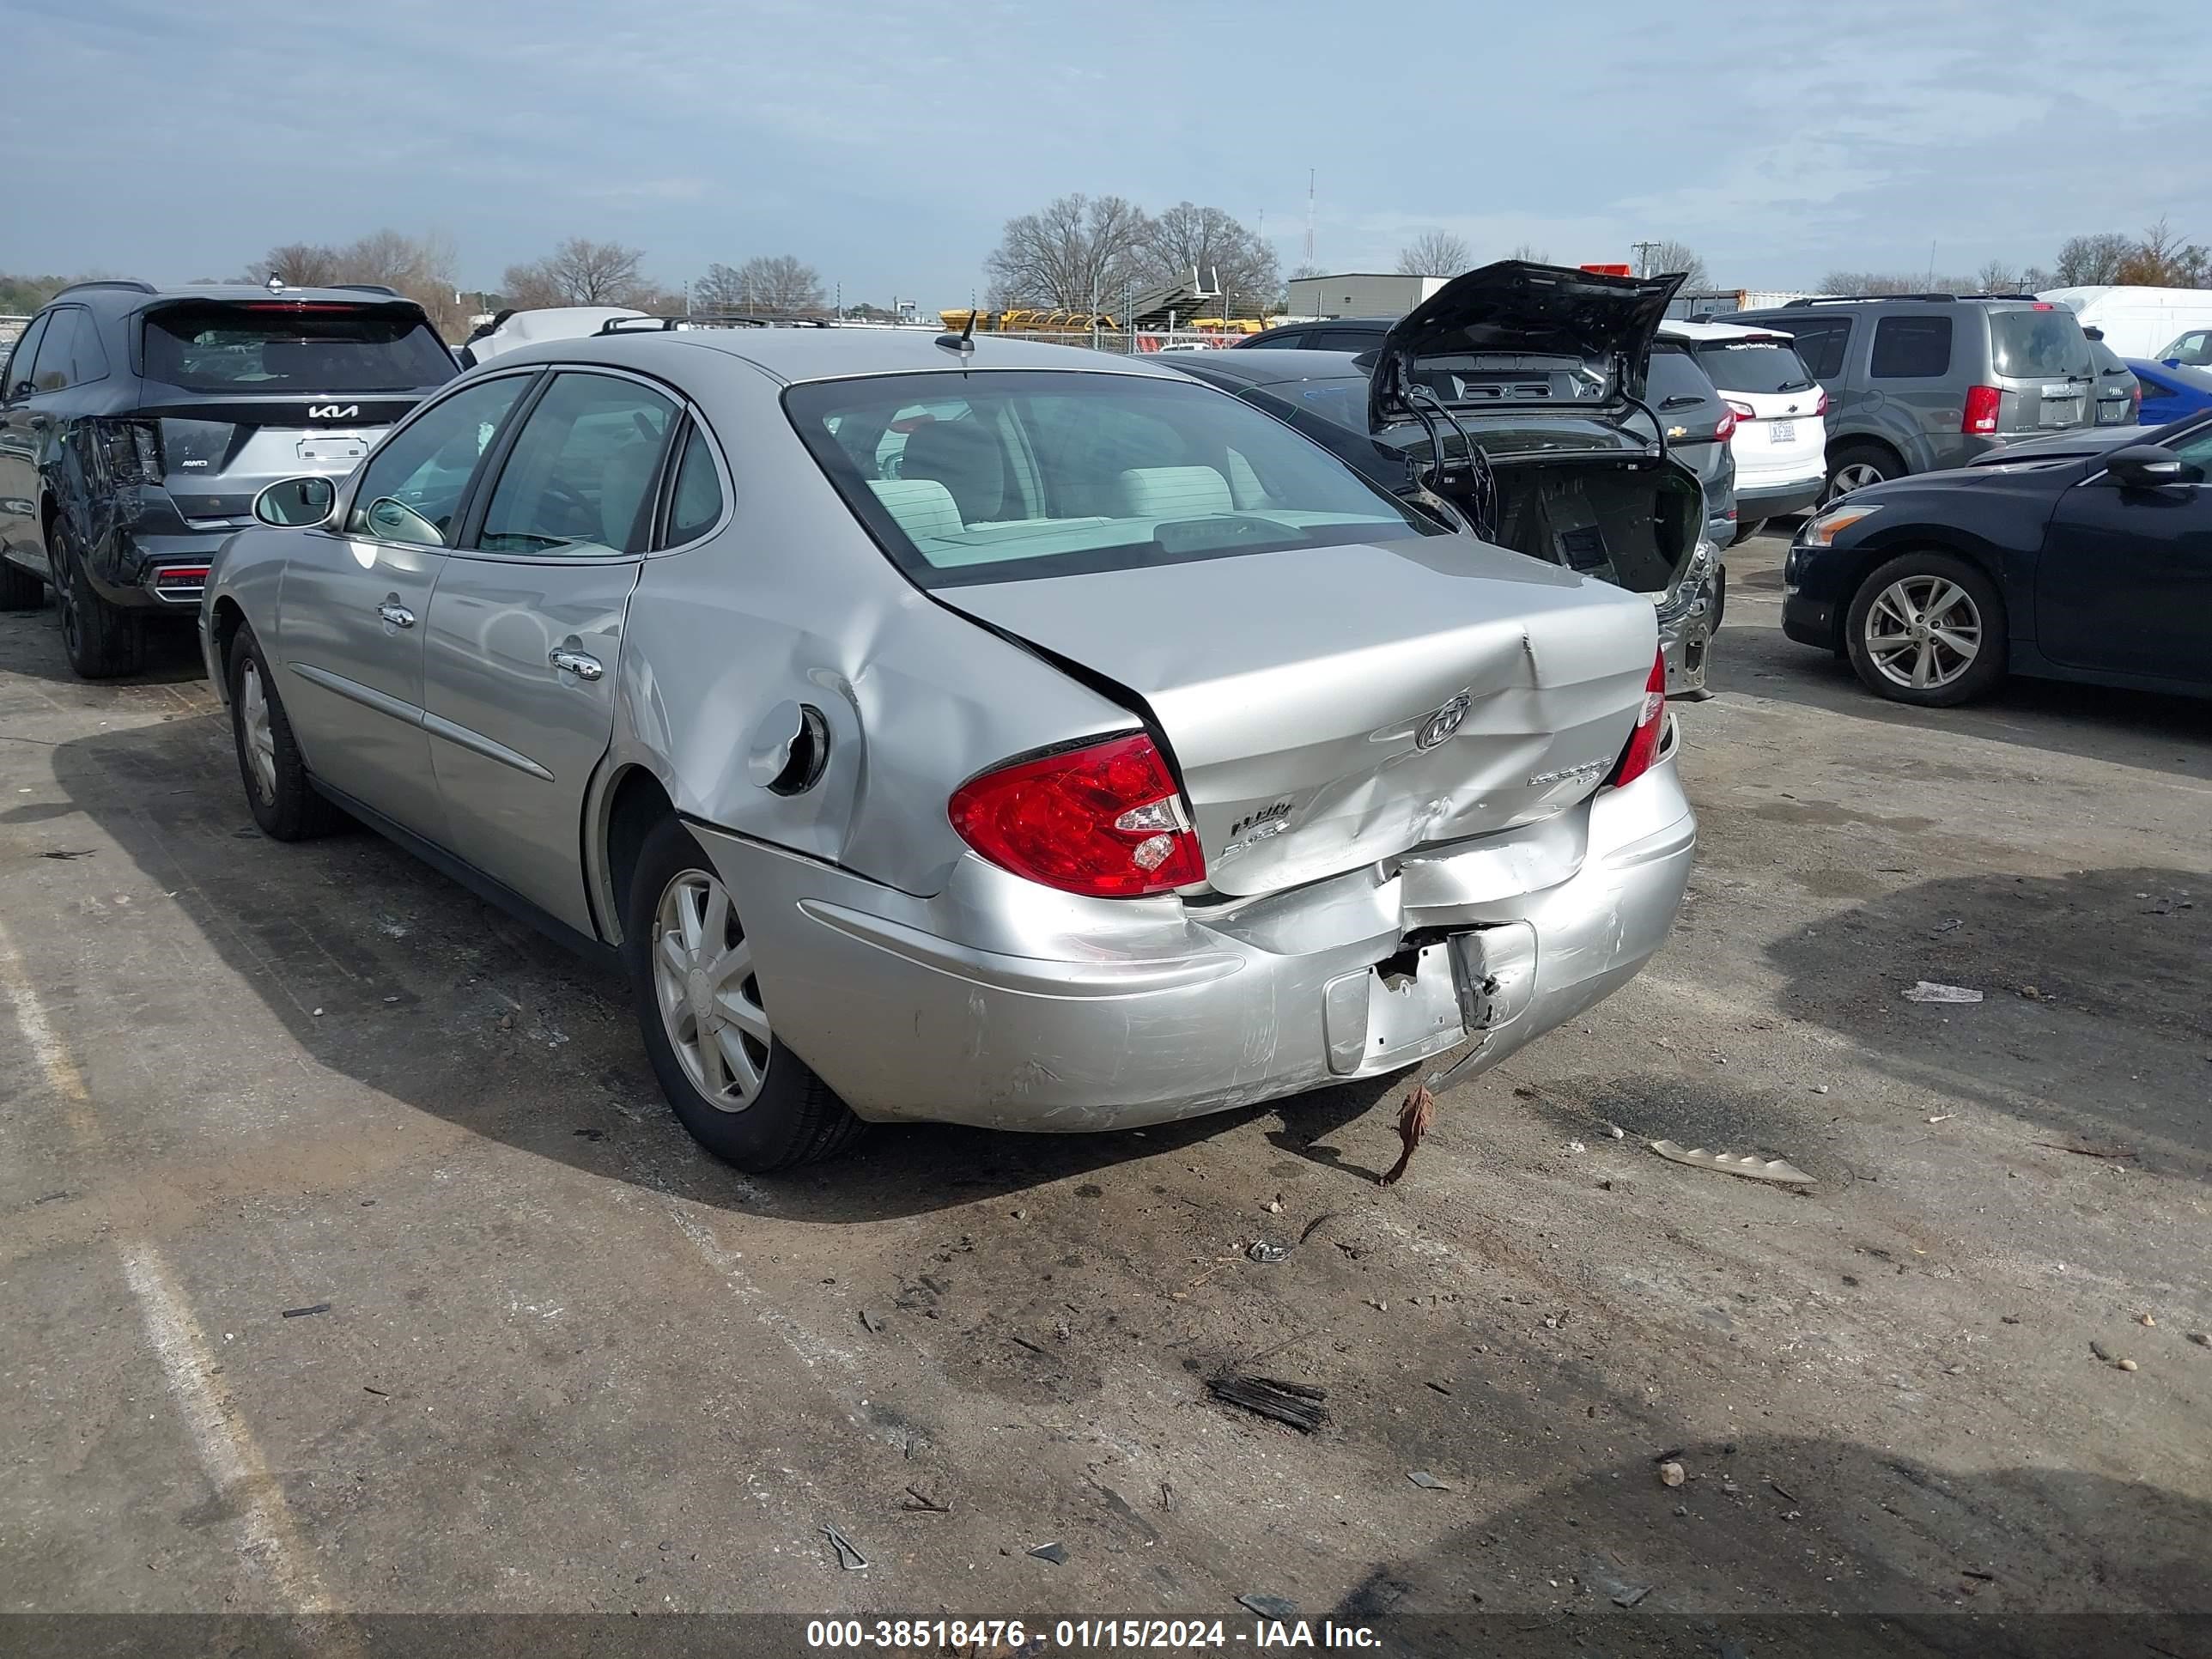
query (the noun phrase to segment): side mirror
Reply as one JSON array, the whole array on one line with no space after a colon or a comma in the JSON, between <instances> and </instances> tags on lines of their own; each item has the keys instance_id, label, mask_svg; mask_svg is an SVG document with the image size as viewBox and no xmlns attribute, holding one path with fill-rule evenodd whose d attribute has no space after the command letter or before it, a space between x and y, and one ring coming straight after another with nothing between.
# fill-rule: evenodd
<instances>
[{"instance_id":1,"label":"side mirror","mask_svg":"<svg viewBox=\"0 0 2212 1659\"><path fill-rule=\"evenodd\" d=\"M2132 444L2111 451L2106 458L2106 473L2112 482L2122 488L2148 489L2190 481L2197 471L2160 444Z\"/></svg>"},{"instance_id":2,"label":"side mirror","mask_svg":"<svg viewBox=\"0 0 2212 1659\"><path fill-rule=\"evenodd\" d=\"M329 477L312 475L280 481L264 489L255 496L252 515L261 524L281 527L313 526L327 521L336 501L336 486Z\"/></svg>"}]
</instances>

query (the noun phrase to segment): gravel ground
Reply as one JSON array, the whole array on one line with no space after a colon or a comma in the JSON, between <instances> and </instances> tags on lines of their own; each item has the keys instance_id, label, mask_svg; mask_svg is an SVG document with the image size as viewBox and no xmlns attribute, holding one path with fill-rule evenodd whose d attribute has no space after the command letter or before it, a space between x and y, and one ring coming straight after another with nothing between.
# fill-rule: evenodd
<instances>
[{"instance_id":1,"label":"gravel ground","mask_svg":"<svg viewBox=\"0 0 2212 1659\"><path fill-rule=\"evenodd\" d=\"M11 1404L0 1516L0 1608L18 1613L711 1613L1143 1615L1255 1622L1235 1598L1265 1594L1425 1651L1526 1650L1607 1630L1611 1650L1784 1652L1848 1630L1886 1652L1967 1651L1960 1612L2002 1616L2019 1639L2101 1641L2118 1614L2212 1613L2212 705L2030 685L1967 711L1905 711L1778 634L1779 541L1736 549L1711 701L1685 708L1684 775L1704 821L1700 861L1674 940L1629 988L1487 1077L1449 1093L1407 1181L1384 1190L1399 1087L1373 1084L1149 1133L1059 1139L902 1127L797 1179L750 1180L703 1159L660 1105L618 988L366 833L283 848L252 830L214 698L181 640L136 682L89 686L67 674L49 610L0 620L0 1384ZM1207 1399L1204 1379L1233 1367L1326 1389L1327 1423L1310 1436ZM1661 1160L1646 1139L1790 1158L1819 1183L1805 1194ZM1980 989L1972 1006L1907 1002L1919 979ZM1928 1625L1773 1622L1812 1614L1954 1615ZM871 1565L841 1571L823 1528L838 1528ZM2201 1621L2159 1650L2211 1651ZM1243 1254L1259 1238L1296 1246L1273 1265Z\"/></svg>"}]
</instances>

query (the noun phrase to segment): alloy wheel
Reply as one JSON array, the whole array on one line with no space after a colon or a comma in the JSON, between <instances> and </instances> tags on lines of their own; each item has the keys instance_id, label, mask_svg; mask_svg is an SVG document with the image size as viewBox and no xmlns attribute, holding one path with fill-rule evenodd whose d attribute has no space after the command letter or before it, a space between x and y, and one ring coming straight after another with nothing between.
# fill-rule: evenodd
<instances>
[{"instance_id":1,"label":"alloy wheel","mask_svg":"<svg viewBox=\"0 0 2212 1659\"><path fill-rule=\"evenodd\" d=\"M63 547L57 544L49 556L54 578L52 585L59 626L65 651L74 661L81 653L82 624L76 588L75 573Z\"/></svg>"},{"instance_id":2,"label":"alloy wheel","mask_svg":"<svg viewBox=\"0 0 2212 1659\"><path fill-rule=\"evenodd\" d=\"M766 1081L773 1036L760 994L750 941L745 938L726 887L714 876L693 868L679 872L666 885L657 908L651 951L656 1000L666 1036L688 1079L719 1110L738 1113L753 1105Z\"/></svg>"},{"instance_id":3,"label":"alloy wheel","mask_svg":"<svg viewBox=\"0 0 2212 1659\"><path fill-rule=\"evenodd\" d=\"M1855 490L1884 481L1885 476L1878 465L1866 462L1849 463L1838 468L1832 480L1824 504L1834 501Z\"/></svg>"},{"instance_id":4,"label":"alloy wheel","mask_svg":"<svg viewBox=\"0 0 2212 1659\"><path fill-rule=\"evenodd\" d=\"M254 786L263 802L274 806L276 799L277 778L273 729L269 703L257 663L249 658L242 665L240 695L241 727Z\"/></svg>"},{"instance_id":5,"label":"alloy wheel","mask_svg":"<svg viewBox=\"0 0 2212 1659\"><path fill-rule=\"evenodd\" d=\"M1881 591L1867 611L1863 631L1869 658L1878 672L1897 685L1917 690L1936 689L1954 683L1973 665L1981 647L1984 624L1978 607L1966 588L1941 575L1903 577Z\"/></svg>"}]
</instances>

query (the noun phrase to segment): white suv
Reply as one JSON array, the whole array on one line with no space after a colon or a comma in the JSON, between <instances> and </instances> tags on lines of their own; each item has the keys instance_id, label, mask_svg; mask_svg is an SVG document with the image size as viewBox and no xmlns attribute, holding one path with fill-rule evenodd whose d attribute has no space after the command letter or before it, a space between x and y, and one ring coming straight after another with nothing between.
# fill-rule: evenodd
<instances>
[{"instance_id":1,"label":"white suv","mask_svg":"<svg viewBox=\"0 0 2212 1659\"><path fill-rule=\"evenodd\" d=\"M1816 505L1826 487L1825 424L1828 398L1800 359L1790 335L1774 329L1717 323L1668 321L1662 333L1686 341L1737 419L1730 449L1736 467L1737 541L1754 532L1766 518L1802 513Z\"/></svg>"}]
</instances>

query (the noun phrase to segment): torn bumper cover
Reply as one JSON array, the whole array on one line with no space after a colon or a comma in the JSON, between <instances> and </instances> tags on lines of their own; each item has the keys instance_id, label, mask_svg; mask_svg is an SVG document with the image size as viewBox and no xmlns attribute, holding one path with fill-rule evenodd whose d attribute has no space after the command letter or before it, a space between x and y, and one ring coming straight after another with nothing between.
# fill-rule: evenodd
<instances>
[{"instance_id":1,"label":"torn bumper cover","mask_svg":"<svg viewBox=\"0 0 2212 1659\"><path fill-rule=\"evenodd\" d=\"M1480 1036L1485 1046L1472 1076L1595 1003L1630 978L1665 939L1685 891L1697 830L1669 754L1642 778L1532 827L1446 846L1212 912L1176 899L1095 902L1061 895L967 858L941 894L924 899L699 824L693 830L744 903L763 991L778 1035L865 1119L946 1121L1011 1130L1086 1132L1149 1124L1259 1103L1340 1080L1395 1072Z\"/></svg>"}]
</instances>

